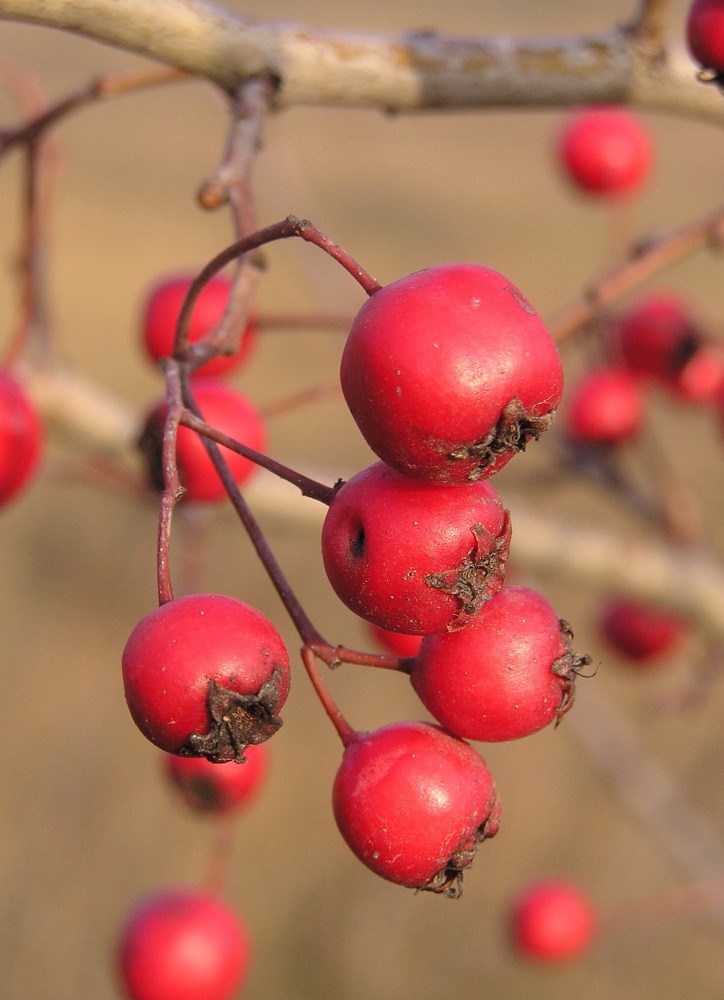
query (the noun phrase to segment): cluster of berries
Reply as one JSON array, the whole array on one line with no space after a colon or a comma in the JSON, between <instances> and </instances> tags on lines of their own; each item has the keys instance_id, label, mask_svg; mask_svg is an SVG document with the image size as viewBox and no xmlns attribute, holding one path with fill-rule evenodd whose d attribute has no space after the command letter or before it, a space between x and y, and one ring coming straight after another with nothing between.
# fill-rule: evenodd
<instances>
[{"instance_id":1,"label":"cluster of berries","mask_svg":"<svg viewBox=\"0 0 724 1000\"><path fill-rule=\"evenodd\" d=\"M193 376L194 396L205 420L218 430L258 451L264 451L265 431L261 416L247 396L225 381L223 377L235 371L248 360L257 336L255 320L252 316L240 337L236 353L216 355L195 371ZM172 355L177 322L186 296L192 283L192 276L183 274L171 277L156 285L147 299L142 319L142 338L147 355L154 364ZM198 434L183 426L178 428L176 453L180 477L189 500L198 503L216 503L226 498L226 492ZM189 342L194 345L222 321L232 289L232 279L217 274L204 287L194 305L189 328ZM164 488L161 455L163 429L166 416L166 401L161 400L152 406L146 418L141 444L147 460L149 480L155 488ZM224 454L235 480L240 484L247 481L256 468L248 459L227 449Z\"/></svg>"},{"instance_id":2,"label":"cluster of berries","mask_svg":"<svg viewBox=\"0 0 724 1000\"><path fill-rule=\"evenodd\" d=\"M436 723L399 723L348 738L333 790L334 813L342 835L356 855L377 874L400 884L455 895L478 842L498 831L499 804L487 767L465 740L500 741L526 736L559 719L572 702L575 676L587 659L571 652L571 632L544 597L533 590L504 583L511 536L510 518L489 478L549 425L562 393L563 373L557 350L536 312L512 282L493 270L473 264L446 264L426 269L385 286L371 296L355 318L341 358L341 385L353 419L380 460L337 488L322 528L322 555L328 578L341 600L394 644L421 640L399 664Z\"/></svg>"},{"instance_id":3,"label":"cluster of berries","mask_svg":"<svg viewBox=\"0 0 724 1000\"><path fill-rule=\"evenodd\" d=\"M661 388L683 404L709 404L717 413L724 400L724 349L705 332L690 306L678 296L671 293L657 292L643 297L609 322L605 346L608 360L585 373L570 390L565 417L565 431L571 441L587 446L616 447L633 440L643 428L646 416L647 391L652 385Z\"/></svg>"},{"instance_id":4,"label":"cluster of berries","mask_svg":"<svg viewBox=\"0 0 724 1000\"><path fill-rule=\"evenodd\" d=\"M542 594L504 581L511 538L510 517L489 478L549 426L562 394L563 370L554 342L532 306L506 277L473 263L435 266L375 290L357 315L345 344L341 367L341 387L354 419L380 460L332 490L321 538L324 567L335 592L357 615L399 637L419 636L417 653L398 662L436 723L402 721L368 733L340 727L345 751L333 786L333 811L341 833L353 852L375 873L400 885L456 896L479 843L498 832L501 805L487 763L467 740L498 741L523 737L559 719L572 703L576 675L587 659L571 652L571 633ZM236 767L276 731L290 685L289 657L276 627L255 609L227 595L197 594L169 600L145 616L132 631L123 653L123 681L130 713L144 736L181 763L214 768ZM180 900L165 893L132 917L122 955L144 954L144 928L209 904L184 892ZM179 433L177 453L182 482L194 499L214 499L212 490L193 491L193 465ZM129 996L144 1000L145 993L133 984L132 958L121 960ZM156 407L148 425L163 434L162 410ZM194 395L211 381L203 373L193 381ZM228 434L247 444L248 434L227 427ZM181 302L167 313L172 329ZM156 353L171 349L167 338Z\"/></svg>"}]
</instances>

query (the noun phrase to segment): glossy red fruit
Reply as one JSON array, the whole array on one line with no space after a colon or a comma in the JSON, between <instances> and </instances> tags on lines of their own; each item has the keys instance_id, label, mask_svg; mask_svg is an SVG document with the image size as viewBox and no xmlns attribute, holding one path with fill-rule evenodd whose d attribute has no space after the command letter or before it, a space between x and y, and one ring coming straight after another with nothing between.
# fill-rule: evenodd
<instances>
[{"instance_id":1,"label":"glossy red fruit","mask_svg":"<svg viewBox=\"0 0 724 1000\"><path fill-rule=\"evenodd\" d=\"M670 293L655 293L638 301L618 319L614 331L615 340L623 363L633 372L653 378L686 400L700 402L712 400L724 382L724 355L718 346L709 343L702 335L689 305L679 297Z\"/></svg>"},{"instance_id":2,"label":"glossy red fruit","mask_svg":"<svg viewBox=\"0 0 724 1000\"><path fill-rule=\"evenodd\" d=\"M237 914L216 898L203 892L187 889L174 889L157 893L140 902L131 913L122 931L118 952L118 974L125 995L131 1000L231 1000L237 993L247 975L250 959L250 940L248 930Z\"/></svg>"},{"instance_id":3,"label":"glossy red fruit","mask_svg":"<svg viewBox=\"0 0 724 1000\"><path fill-rule=\"evenodd\" d=\"M642 426L645 415L645 399L639 378L623 368L609 367L592 371L582 377L569 393L565 417L564 431L571 441L588 444L618 445L634 437Z\"/></svg>"},{"instance_id":4,"label":"glossy red fruit","mask_svg":"<svg viewBox=\"0 0 724 1000\"><path fill-rule=\"evenodd\" d=\"M0 371L0 506L4 505L21 493L31 480L39 463L42 452L44 436L43 425L34 405L19 382L7 372Z\"/></svg>"},{"instance_id":5,"label":"glossy red fruit","mask_svg":"<svg viewBox=\"0 0 724 1000\"><path fill-rule=\"evenodd\" d=\"M609 601L604 610L600 625L602 634L610 646L622 657L644 665L673 650L682 639L686 630L685 622L672 612L629 599L618 599Z\"/></svg>"},{"instance_id":6,"label":"glossy red fruit","mask_svg":"<svg viewBox=\"0 0 724 1000\"><path fill-rule=\"evenodd\" d=\"M382 628L372 623L368 623L370 634L386 651L393 655L405 658L415 656L419 650L422 636L396 632Z\"/></svg>"},{"instance_id":7,"label":"glossy red fruit","mask_svg":"<svg viewBox=\"0 0 724 1000\"><path fill-rule=\"evenodd\" d=\"M164 755L164 766L169 779L181 796L186 805L194 811L218 814L238 811L251 803L256 797L268 770L268 750L266 744L249 745L244 752L245 760L242 765L232 761L224 763L214 763L203 757L183 757L172 754Z\"/></svg>"},{"instance_id":8,"label":"glossy red fruit","mask_svg":"<svg viewBox=\"0 0 724 1000\"><path fill-rule=\"evenodd\" d=\"M360 860L375 873L397 884L455 896L461 891L462 870L472 862L478 844L498 831L500 810L495 784L484 761L471 746L435 726L421 722L404 722L387 726L370 733L360 733L347 746L333 786L334 816L344 840Z\"/></svg>"},{"instance_id":9,"label":"glossy red fruit","mask_svg":"<svg viewBox=\"0 0 724 1000\"><path fill-rule=\"evenodd\" d=\"M594 107L578 112L568 120L558 138L558 156L564 172L577 188L588 195L614 198L631 195L639 190L649 175L652 157L651 141L648 132L638 120L626 112L610 107Z\"/></svg>"},{"instance_id":10,"label":"glossy red fruit","mask_svg":"<svg viewBox=\"0 0 724 1000\"><path fill-rule=\"evenodd\" d=\"M563 373L556 347L533 307L509 280L495 271L473 263L442 264L411 274L378 290L363 304L352 325L341 360L341 385L350 411L370 447L387 464L407 474L446 483L459 483L492 475L547 427L562 395Z\"/></svg>"},{"instance_id":11,"label":"glossy red fruit","mask_svg":"<svg viewBox=\"0 0 724 1000\"><path fill-rule=\"evenodd\" d=\"M265 446L265 431L261 416L253 405L244 395L217 379L195 379L193 385L194 395L203 416L208 424L239 442L257 451L263 451ZM180 478L188 500L200 503L218 502L226 498L226 491L207 452L201 437L189 428L179 426L177 440L177 459ZM162 462L162 437L167 405L163 401L154 407L147 418L140 445L147 459L149 480L158 489L163 489ZM237 484L243 485L256 470L257 466L246 458L222 446L222 453Z\"/></svg>"},{"instance_id":12,"label":"glossy red fruit","mask_svg":"<svg viewBox=\"0 0 724 1000\"><path fill-rule=\"evenodd\" d=\"M206 757L215 762L242 761L245 747L267 740L282 725L278 715L288 695L290 680L289 658L283 642L273 624L254 608L225 595L203 594L179 597L151 611L135 627L126 644L121 662L126 700L135 724L150 741L167 752Z\"/></svg>"},{"instance_id":13,"label":"glossy red fruit","mask_svg":"<svg viewBox=\"0 0 724 1000\"><path fill-rule=\"evenodd\" d=\"M158 359L172 356L177 323L184 300L195 276L183 274L167 278L156 286L150 293L146 301L141 323L143 343L150 359L155 363ZM189 329L189 341L194 344L213 329L223 317L232 287L232 280L218 274L207 283L198 298L193 309ZM256 337L255 323L251 319L241 336L239 351L232 355L214 357L195 372L194 376L221 376L237 368L247 359Z\"/></svg>"},{"instance_id":14,"label":"glossy red fruit","mask_svg":"<svg viewBox=\"0 0 724 1000\"><path fill-rule=\"evenodd\" d=\"M704 69L720 74L724 71L724 0L694 0L689 7L686 28L686 37L689 50L694 58Z\"/></svg>"},{"instance_id":15,"label":"glossy red fruit","mask_svg":"<svg viewBox=\"0 0 724 1000\"><path fill-rule=\"evenodd\" d=\"M592 945L597 933L597 914L594 906L587 896L579 887L561 880L545 880L527 887L514 902L511 909L510 926L512 942L517 951L526 957L535 961L554 964L572 960L580 956Z\"/></svg>"},{"instance_id":16,"label":"glossy red fruit","mask_svg":"<svg viewBox=\"0 0 724 1000\"><path fill-rule=\"evenodd\" d=\"M509 519L496 490L486 481L447 486L405 476L379 461L351 478L334 495L324 521L321 540L324 565L330 583L341 600L358 615L386 629L411 634L425 634L463 625L502 584L510 539Z\"/></svg>"},{"instance_id":17,"label":"glossy red fruit","mask_svg":"<svg viewBox=\"0 0 724 1000\"><path fill-rule=\"evenodd\" d=\"M429 712L444 727L461 738L485 741L503 741L525 737L560 719L573 703L576 674L589 660L571 652L571 630L558 617L548 600L536 591L521 586L505 585L462 630L424 637L410 672L412 686Z\"/></svg>"}]
</instances>

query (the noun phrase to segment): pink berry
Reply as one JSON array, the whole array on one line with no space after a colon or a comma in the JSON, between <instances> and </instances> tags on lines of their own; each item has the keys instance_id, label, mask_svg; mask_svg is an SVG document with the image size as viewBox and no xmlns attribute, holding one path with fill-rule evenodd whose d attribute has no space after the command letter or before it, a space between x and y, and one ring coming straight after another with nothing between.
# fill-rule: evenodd
<instances>
[{"instance_id":1,"label":"pink berry","mask_svg":"<svg viewBox=\"0 0 724 1000\"><path fill-rule=\"evenodd\" d=\"M565 417L565 432L572 441L588 444L618 445L634 437L641 428L645 415L645 401L640 381L636 376L622 368L607 367L594 370L583 376L570 392Z\"/></svg>"},{"instance_id":2,"label":"pink berry","mask_svg":"<svg viewBox=\"0 0 724 1000\"><path fill-rule=\"evenodd\" d=\"M376 874L397 884L456 896L461 890L462 870L471 863L479 842L496 834L499 826L499 804L494 782L484 761L470 745L437 727L423 722L403 722L383 727L371 733L360 733L347 746L333 786L333 811L342 836L355 855Z\"/></svg>"},{"instance_id":3,"label":"pink berry","mask_svg":"<svg viewBox=\"0 0 724 1000\"><path fill-rule=\"evenodd\" d=\"M325 571L338 597L356 614L386 629L411 634L424 634L462 625L502 585L510 538L509 519L496 490L487 481L445 486L405 476L379 461L351 478L334 495L324 521L321 543Z\"/></svg>"},{"instance_id":4,"label":"pink berry","mask_svg":"<svg viewBox=\"0 0 724 1000\"><path fill-rule=\"evenodd\" d=\"M562 394L563 372L557 350L541 319L517 288L501 274L476 264L443 264L411 274L376 291L360 309L347 338L341 362L341 385L350 410L369 446L386 463L404 473L445 483L459 483L492 475L548 426Z\"/></svg>"},{"instance_id":5,"label":"pink berry","mask_svg":"<svg viewBox=\"0 0 724 1000\"><path fill-rule=\"evenodd\" d=\"M193 280L194 275L180 275L163 280L152 290L146 301L141 325L144 346L149 357L153 362L172 355L177 323L184 300ZM205 285L193 308L189 329L189 341L194 344L213 329L223 317L232 287L231 279L217 275ZM256 336L255 326L252 319L248 324L241 337L239 351L232 355L220 355L210 360L194 373L195 377L199 375L207 377L225 375L239 366L248 356Z\"/></svg>"},{"instance_id":6,"label":"pink berry","mask_svg":"<svg viewBox=\"0 0 724 1000\"><path fill-rule=\"evenodd\" d=\"M256 609L225 595L202 594L179 597L153 610L136 625L127 642L122 657L123 682L128 706L136 725L151 742L167 752L208 757L213 762L242 761L246 747L267 740L282 725L278 715L289 693L290 669L287 651L277 629Z\"/></svg>"},{"instance_id":7,"label":"pink berry","mask_svg":"<svg viewBox=\"0 0 724 1000\"><path fill-rule=\"evenodd\" d=\"M42 453L44 434L42 423L34 405L19 382L7 372L0 370L0 507L15 498L29 483L36 470Z\"/></svg>"},{"instance_id":8,"label":"pink berry","mask_svg":"<svg viewBox=\"0 0 724 1000\"><path fill-rule=\"evenodd\" d=\"M247 928L234 912L212 895L189 889L174 889L157 893L140 902L131 913L122 931L118 952L118 971L122 987L129 1000L230 1000L237 992L247 975L250 958L250 941Z\"/></svg>"},{"instance_id":9,"label":"pink berry","mask_svg":"<svg viewBox=\"0 0 724 1000\"><path fill-rule=\"evenodd\" d=\"M724 71L724 0L694 0L689 7L686 29L686 35L688 47L694 59L705 69L719 74Z\"/></svg>"},{"instance_id":10,"label":"pink berry","mask_svg":"<svg viewBox=\"0 0 724 1000\"><path fill-rule=\"evenodd\" d=\"M688 304L677 296L669 293L657 293L640 300L620 317L616 325L616 337L623 361L632 371L670 382L674 380L695 351L699 342L699 336Z\"/></svg>"},{"instance_id":11,"label":"pink berry","mask_svg":"<svg viewBox=\"0 0 724 1000\"><path fill-rule=\"evenodd\" d=\"M707 342L701 333L687 303L672 293L655 293L639 301L620 317L615 327L615 338L623 363L633 372L655 379L684 399L693 402L706 402L714 398L724 382L724 354L718 346Z\"/></svg>"},{"instance_id":12,"label":"pink berry","mask_svg":"<svg viewBox=\"0 0 724 1000\"><path fill-rule=\"evenodd\" d=\"M558 151L561 164L566 174L576 187L584 193L595 196L620 197L630 195L639 190L649 174L652 156L650 136L639 121L624 111L607 107L594 107L575 114L566 124L558 139Z\"/></svg>"},{"instance_id":13,"label":"pink berry","mask_svg":"<svg viewBox=\"0 0 724 1000\"><path fill-rule=\"evenodd\" d=\"M512 944L522 955L535 961L554 964L576 959L592 945L597 933L597 916L595 908L587 896L576 886L560 880L547 880L528 886L513 903L510 917Z\"/></svg>"},{"instance_id":14,"label":"pink berry","mask_svg":"<svg viewBox=\"0 0 724 1000\"><path fill-rule=\"evenodd\" d=\"M244 752L245 760L243 765L231 760L225 763L214 763L203 757L183 757L167 753L164 758L166 774L189 808L195 811L218 814L236 811L248 805L256 796L266 775L268 764L268 750L265 744L247 746Z\"/></svg>"},{"instance_id":15,"label":"pink berry","mask_svg":"<svg viewBox=\"0 0 724 1000\"><path fill-rule=\"evenodd\" d=\"M422 636L396 632L368 623L370 634L387 652L399 657L406 658L415 656L419 650Z\"/></svg>"},{"instance_id":16,"label":"pink berry","mask_svg":"<svg viewBox=\"0 0 724 1000\"><path fill-rule=\"evenodd\" d=\"M560 719L573 703L576 674L590 659L571 653L571 632L543 595L524 587L506 584L462 630L424 637L410 672L412 686L427 709L442 726L461 738L485 741L503 741L525 737Z\"/></svg>"},{"instance_id":17,"label":"pink berry","mask_svg":"<svg viewBox=\"0 0 724 1000\"><path fill-rule=\"evenodd\" d=\"M606 606L601 621L602 634L612 648L624 658L643 664L653 661L673 649L681 640L686 630L684 621L671 612L629 599L611 600Z\"/></svg>"},{"instance_id":18,"label":"pink berry","mask_svg":"<svg viewBox=\"0 0 724 1000\"><path fill-rule=\"evenodd\" d=\"M681 370L672 387L683 400L695 403L715 403L724 390L724 349L721 345L702 341Z\"/></svg>"},{"instance_id":19,"label":"pink berry","mask_svg":"<svg viewBox=\"0 0 724 1000\"><path fill-rule=\"evenodd\" d=\"M265 431L261 416L253 405L244 395L217 379L194 379L193 392L202 414L208 424L239 442L257 451L263 451L265 444ZM201 437L190 428L179 426L177 440L177 459L181 481L189 500L200 503L213 503L225 499L226 491L207 452ZM163 428L166 414L166 404L162 401L153 408L147 418L141 446L147 460L150 482L159 489L163 488L161 453ZM222 447L222 453L237 484L242 486L257 469L255 464L239 454Z\"/></svg>"}]
</instances>

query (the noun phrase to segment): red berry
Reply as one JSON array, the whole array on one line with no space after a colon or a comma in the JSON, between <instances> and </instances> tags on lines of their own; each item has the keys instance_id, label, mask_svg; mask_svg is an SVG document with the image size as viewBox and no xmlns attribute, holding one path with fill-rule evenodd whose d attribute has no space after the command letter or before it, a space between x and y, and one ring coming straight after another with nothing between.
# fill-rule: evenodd
<instances>
[{"instance_id":1,"label":"red berry","mask_svg":"<svg viewBox=\"0 0 724 1000\"><path fill-rule=\"evenodd\" d=\"M597 933L597 916L594 906L588 898L577 886L558 880L548 880L529 886L513 904L511 912L511 936L515 948L526 957L539 962L558 963L577 958L590 947Z\"/></svg>"},{"instance_id":2,"label":"red berry","mask_svg":"<svg viewBox=\"0 0 724 1000\"><path fill-rule=\"evenodd\" d=\"M423 722L403 722L383 727L371 733L359 733L345 749L343 759L335 779L333 791L334 815L343 838L359 859L376 874L401 885L453 895L460 894L462 870L471 863L479 843L497 832L499 825L499 804L494 782L484 761L470 745L437 727Z\"/></svg>"},{"instance_id":3,"label":"red berry","mask_svg":"<svg viewBox=\"0 0 724 1000\"><path fill-rule=\"evenodd\" d=\"M645 402L640 380L624 368L600 368L587 374L576 384L570 393L565 418L565 432L572 441L588 444L617 445L629 440L639 431L645 417Z\"/></svg>"},{"instance_id":4,"label":"red berry","mask_svg":"<svg viewBox=\"0 0 724 1000\"><path fill-rule=\"evenodd\" d=\"M6 372L0 370L0 507L18 495L30 481L38 465L42 451L44 434L42 423L33 404L18 381Z\"/></svg>"},{"instance_id":5,"label":"red berry","mask_svg":"<svg viewBox=\"0 0 724 1000\"><path fill-rule=\"evenodd\" d=\"M578 112L566 124L558 140L558 153L564 171L577 188L587 194L598 196L618 197L634 194L648 177L652 156L649 134L639 121L623 111L606 107L595 107Z\"/></svg>"},{"instance_id":6,"label":"red berry","mask_svg":"<svg viewBox=\"0 0 724 1000\"><path fill-rule=\"evenodd\" d=\"M486 741L502 741L520 738L539 730L560 717L572 705L576 674L589 659L571 653L571 633L544 596L525 587L505 585L462 630L426 636L413 663L410 676L413 687L427 709L441 725L461 738Z\"/></svg>"},{"instance_id":7,"label":"red berry","mask_svg":"<svg viewBox=\"0 0 724 1000\"><path fill-rule=\"evenodd\" d=\"M288 655L281 637L271 622L255 609L226 595L201 594L179 597L151 611L135 627L126 644L122 659L123 681L129 710L140 731L153 743L170 753L204 756L215 762L242 760L245 747L267 740L282 725L278 716L289 692L290 670Z\"/></svg>"},{"instance_id":8,"label":"red berry","mask_svg":"<svg viewBox=\"0 0 724 1000\"><path fill-rule=\"evenodd\" d=\"M694 353L699 343L699 337L689 306L676 295L665 293L657 293L641 300L620 317L616 326L617 339L623 361L632 371L654 377L669 383L676 379L684 366Z\"/></svg>"},{"instance_id":9,"label":"red berry","mask_svg":"<svg viewBox=\"0 0 724 1000\"><path fill-rule=\"evenodd\" d=\"M643 664L653 660L672 650L683 637L686 630L684 621L669 611L649 606L638 601L627 599L610 600L605 609L601 621L601 632L612 648L621 656Z\"/></svg>"},{"instance_id":10,"label":"red berry","mask_svg":"<svg viewBox=\"0 0 724 1000\"><path fill-rule=\"evenodd\" d=\"M724 383L724 354L719 346L706 341L698 328L689 306L675 294L655 293L639 301L618 320L615 329L615 336L622 360L631 371L654 378L686 400L694 402L705 402L713 400Z\"/></svg>"},{"instance_id":11,"label":"red berry","mask_svg":"<svg viewBox=\"0 0 724 1000\"><path fill-rule=\"evenodd\" d=\"M153 289L146 302L142 319L142 332L145 349L153 362L172 355L177 323L184 300L193 280L194 275L181 275L165 279ZM231 280L218 274L205 285L193 308L189 328L189 341L194 344L213 329L222 319L233 284ZM195 372L195 376L219 376L228 373L239 366L248 356L256 336L253 320L248 323L241 337L239 351L232 355L220 355L210 360Z\"/></svg>"},{"instance_id":12,"label":"red berry","mask_svg":"<svg viewBox=\"0 0 724 1000\"><path fill-rule=\"evenodd\" d=\"M694 0L689 7L686 29L686 34L688 47L693 57L704 69L720 73L724 71L724 0Z\"/></svg>"},{"instance_id":13,"label":"red berry","mask_svg":"<svg viewBox=\"0 0 724 1000\"><path fill-rule=\"evenodd\" d=\"M118 953L118 971L122 986L129 1000L228 1000L236 994L247 974L250 958L250 943L248 931L238 916L218 899L199 891L176 889L153 894L136 906L123 928Z\"/></svg>"},{"instance_id":14,"label":"red berry","mask_svg":"<svg viewBox=\"0 0 724 1000\"><path fill-rule=\"evenodd\" d=\"M249 804L255 797L267 772L268 762L268 752L265 744L247 746L244 752L245 761L242 765L232 761L224 763L214 763L203 757L184 757L168 754L164 757L166 773L188 807L195 811L219 814L235 811Z\"/></svg>"},{"instance_id":15,"label":"red berry","mask_svg":"<svg viewBox=\"0 0 724 1000\"><path fill-rule=\"evenodd\" d=\"M510 537L509 519L496 490L486 481L455 485L442 485L408 477L379 462L360 472L340 487L331 501L322 530L322 552L326 573L337 595L354 613L386 629L411 634L424 634L462 625L502 584Z\"/></svg>"},{"instance_id":16,"label":"red berry","mask_svg":"<svg viewBox=\"0 0 724 1000\"><path fill-rule=\"evenodd\" d=\"M463 482L492 475L548 425L562 393L563 373L557 350L541 319L516 287L498 272L475 264L443 264L410 275L377 290L359 310L347 339L341 362L341 386L351 412L368 444L381 459L401 472L447 483Z\"/></svg>"},{"instance_id":17,"label":"red berry","mask_svg":"<svg viewBox=\"0 0 724 1000\"><path fill-rule=\"evenodd\" d=\"M720 344L702 342L681 370L672 388L685 400L697 403L715 403L724 389L724 350Z\"/></svg>"},{"instance_id":18,"label":"red berry","mask_svg":"<svg viewBox=\"0 0 724 1000\"><path fill-rule=\"evenodd\" d=\"M372 623L368 623L369 630L374 639L391 654L396 656L406 658L415 656L419 650L422 636L397 632L382 628Z\"/></svg>"},{"instance_id":19,"label":"red berry","mask_svg":"<svg viewBox=\"0 0 724 1000\"><path fill-rule=\"evenodd\" d=\"M239 392L217 379L195 379L193 385L194 395L203 416L208 424L239 442L257 451L263 451L265 444L265 432L261 416L250 401ZM207 452L202 439L196 432L180 425L177 438L177 459L181 481L189 500L200 503L218 502L226 498L226 491ZM167 405L163 402L156 405L149 414L140 444L147 460L150 482L159 489L163 489L162 462L162 437ZM222 447L222 453L228 464L234 479L240 485L247 481L257 468L255 464L237 453Z\"/></svg>"}]
</instances>

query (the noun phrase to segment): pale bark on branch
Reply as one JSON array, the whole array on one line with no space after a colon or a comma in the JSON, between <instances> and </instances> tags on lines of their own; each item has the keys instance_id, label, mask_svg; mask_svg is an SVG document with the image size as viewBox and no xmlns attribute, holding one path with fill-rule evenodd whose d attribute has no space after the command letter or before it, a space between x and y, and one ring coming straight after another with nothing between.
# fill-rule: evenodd
<instances>
[{"instance_id":1,"label":"pale bark on branch","mask_svg":"<svg viewBox=\"0 0 724 1000\"><path fill-rule=\"evenodd\" d=\"M620 102L724 124L724 101L716 88L698 82L694 67L680 45L654 50L638 20L587 36L564 38L455 38L436 33L412 33L396 37L324 30L301 24L255 21L201 0L0 0L0 19L29 22L67 30L144 55L201 76L229 90L252 76L267 76L276 83L275 108L302 104L370 108L398 112L495 107L561 107L575 104Z\"/></svg>"}]
</instances>

